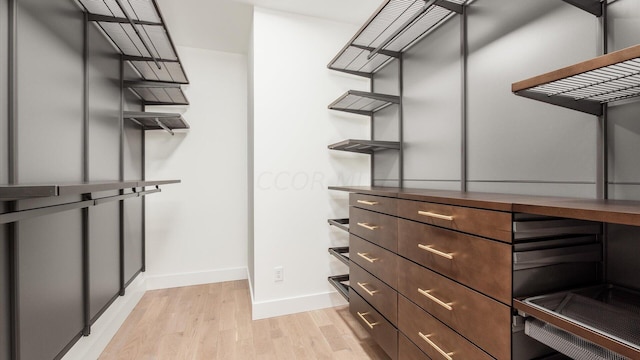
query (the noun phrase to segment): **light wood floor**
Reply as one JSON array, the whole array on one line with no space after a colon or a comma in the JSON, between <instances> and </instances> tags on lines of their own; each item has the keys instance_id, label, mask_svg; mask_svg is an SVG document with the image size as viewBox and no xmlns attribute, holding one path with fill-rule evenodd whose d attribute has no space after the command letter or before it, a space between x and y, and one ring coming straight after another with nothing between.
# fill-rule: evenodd
<instances>
[{"instance_id":1,"label":"light wood floor","mask_svg":"<svg viewBox=\"0 0 640 360\"><path fill-rule=\"evenodd\" d=\"M148 291L101 355L100 360L123 359L167 360L256 359L389 359L373 341L368 334L349 313L346 306L253 321L251 319L251 306L247 280L152 291Z\"/></svg>"}]
</instances>

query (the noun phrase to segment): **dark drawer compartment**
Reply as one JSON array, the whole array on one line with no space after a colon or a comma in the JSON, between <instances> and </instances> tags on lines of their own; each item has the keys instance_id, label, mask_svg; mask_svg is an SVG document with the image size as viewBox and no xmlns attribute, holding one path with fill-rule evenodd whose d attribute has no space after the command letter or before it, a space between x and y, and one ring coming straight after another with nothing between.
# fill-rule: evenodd
<instances>
[{"instance_id":1,"label":"dark drawer compartment","mask_svg":"<svg viewBox=\"0 0 640 360\"><path fill-rule=\"evenodd\" d=\"M351 288L349 296L350 298L349 304L350 312L369 333L379 346L393 359L397 359L397 349L398 333L397 329L352 289Z\"/></svg>"},{"instance_id":2,"label":"dark drawer compartment","mask_svg":"<svg viewBox=\"0 0 640 360\"><path fill-rule=\"evenodd\" d=\"M380 280L356 264L351 261L349 270L350 280L350 286L362 297L368 301L371 305L391 322L394 326L397 325L397 292Z\"/></svg>"},{"instance_id":3,"label":"dark drawer compartment","mask_svg":"<svg viewBox=\"0 0 640 360\"><path fill-rule=\"evenodd\" d=\"M374 211L391 215L397 215L397 199L393 198L370 195L351 193L350 196L350 205L356 207Z\"/></svg>"},{"instance_id":4,"label":"dark drawer compartment","mask_svg":"<svg viewBox=\"0 0 640 360\"><path fill-rule=\"evenodd\" d=\"M350 235L350 260L378 278L383 281L393 289L397 289L397 255L374 244L360 238L354 235Z\"/></svg>"},{"instance_id":5,"label":"dark drawer compartment","mask_svg":"<svg viewBox=\"0 0 640 360\"><path fill-rule=\"evenodd\" d=\"M381 246L393 252L397 252L397 218L387 215L352 207L350 210L350 232L358 236Z\"/></svg>"},{"instance_id":6,"label":"dark drawer compartment","mask_svg":"<svg viewBox=\"0 0 640 360\"><path fill-rule=\"evenodd\" d=\"M456 206L406 200L399 200L398 205L398 216L429 224L495 239L506 242L512 242L512 224L511 213L486 210Z\"/></svg>"},{"instance_id":7,"label":"dark drawer compartment","mask_svg":"<svg viewBox=\"0 0 640 360\"><path fill-rule=\"evenodd\" d=\"M400 219L398 225L399 229L398 242L398 253L430 269L501 301L506 304L511 304L512 262L512 250L510 245L428 225L406 220Z\"/></svg>"},{"instance_id":8,"label":"dark drawer compartment","mask_svg":"<svg viewBox=\"0 0 640 360\"><path fill-rule=\"evenodd\" d=\"M403 275L398 279L398 291L403 295L477 345L493 356L499 359L508 359L511 353L511 311L510 307L433 272L403 258L399 259L398 273Z\"/></svg>"},{"instance_id":9,"label":"dark drawer compartment","mask_svg":"<svg viewBox=\"0 0 640 360\"><path fill-rule=\"evenodd\" d=\"M398 319L399 330L404 334L432 359L459 359L490 360L492 357L426 312L412 303L403 296L398 296L398 303L399 312Z\"/></svg>"}]
</instances>

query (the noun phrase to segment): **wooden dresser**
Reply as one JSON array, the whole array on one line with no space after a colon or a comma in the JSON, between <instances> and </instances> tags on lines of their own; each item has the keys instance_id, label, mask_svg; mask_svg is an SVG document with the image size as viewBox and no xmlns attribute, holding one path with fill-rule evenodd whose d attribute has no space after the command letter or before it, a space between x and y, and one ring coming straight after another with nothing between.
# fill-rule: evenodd
<instances>
[{"instance_id":1,"label":"wooden dresser","mask_svg":"<svg viewBox=\"0 0 640 360\"><path fill-rule=\"evenodd\" d=\"M602 202L591 200L440 191L359 187L334 189L350 191L349 248L349 291L350 311L392 359L512 359L557 358L554 350L526 335L524 325L529 307L521 300L526 297L583 286L603 283L601 237L602 222L609 222L640 225L640 202ZM598 346L617 349L612 338L600 335L588 339ZM562 319L542 314L543 318L553 324L562 323ZM626 356L637 354L637 349L632 349Z\"/></svg>"}]
</instances>

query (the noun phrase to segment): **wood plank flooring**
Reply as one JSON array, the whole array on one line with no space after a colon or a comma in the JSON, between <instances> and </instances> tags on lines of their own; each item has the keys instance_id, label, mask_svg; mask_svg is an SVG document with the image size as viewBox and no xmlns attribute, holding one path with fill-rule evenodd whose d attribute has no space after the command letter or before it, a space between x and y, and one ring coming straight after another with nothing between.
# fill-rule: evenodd
<instances>
[{"instance_id":1,"label":"wood plank flooring","mask_svg":"<svg viewBox=\"0 0 640 360\"><path fill-rule=\"evenodd\" d=\"M255 321L251 321L251 306L247 280L151 291L147 292L104 351L99 360L128 359L161 360L257 359L350 359L388 359L381 348L377 346L358 322L349 314L348 307L344 306Z\"/></svg>"}]
</instances>

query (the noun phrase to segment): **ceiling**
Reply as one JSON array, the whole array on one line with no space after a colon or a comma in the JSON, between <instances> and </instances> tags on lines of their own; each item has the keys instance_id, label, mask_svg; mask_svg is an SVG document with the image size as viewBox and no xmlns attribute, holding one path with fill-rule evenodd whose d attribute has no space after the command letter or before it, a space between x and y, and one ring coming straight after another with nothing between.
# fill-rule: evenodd
<instances>
[{"instance_id":1,"label":"ceiling","mask_svg":"<svg viewBox=\"0 0 640 360\"><path fill-rule=\"evenodd\" d=\"M250 35L253 7L258 7L316 17L360 25L364 23L377 7L381 4L382 0L179 0L157 0L174 42L178 46L187 46L225 52L246 54Z\"/></svg>"}]
</instances>

